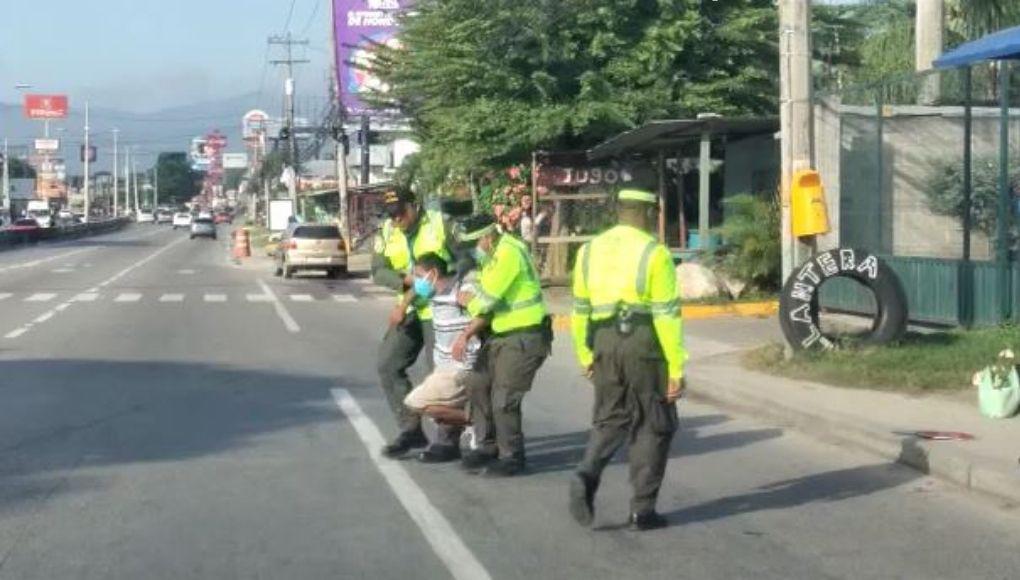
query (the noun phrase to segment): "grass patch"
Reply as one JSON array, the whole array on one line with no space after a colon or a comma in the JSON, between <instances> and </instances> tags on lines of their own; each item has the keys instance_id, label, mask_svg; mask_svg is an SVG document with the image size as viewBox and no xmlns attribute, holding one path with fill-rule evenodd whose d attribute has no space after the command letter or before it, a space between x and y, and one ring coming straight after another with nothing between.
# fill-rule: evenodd
<instances>
[{"instance_id":1,"label":"grass patch","mask_svg":"<svg viewBox=\"0 0 1020 580\"><path fill-rule=\"evenodd\" d=\"M849 387L912 392L962 391L971 388L971 378L974 372L995 362L998 352L1007 347L1017 350L1020 345L1020 327L1009 326L971 331L956 331L934 334L910 334L901 344L883 347L849 346L833 352L798 353L790 360L785 359L782 345L769 345L748 353L744 362L749 368L787 377Z\"/></svg>"}]
</instances>

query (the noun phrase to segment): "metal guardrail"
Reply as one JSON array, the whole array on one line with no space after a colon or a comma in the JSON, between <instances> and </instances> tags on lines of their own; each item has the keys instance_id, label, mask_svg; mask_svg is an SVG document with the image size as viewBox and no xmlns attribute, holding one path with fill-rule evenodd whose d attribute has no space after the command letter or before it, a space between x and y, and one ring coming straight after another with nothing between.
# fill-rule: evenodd
<instances>
[{"instance_id":1,"label":"metal guardrail","mask_svg":"<svg viewBox=\"0 0 1020 580\"><path fill-rule=\"evenodd\" d=\"M41 241L76 239L119 230L132 222L130 218L117 218L103 221L41 229L29 232L0 231L0 250L7 249L18 246L37 243Z\"/></svg>"}]
</instances>

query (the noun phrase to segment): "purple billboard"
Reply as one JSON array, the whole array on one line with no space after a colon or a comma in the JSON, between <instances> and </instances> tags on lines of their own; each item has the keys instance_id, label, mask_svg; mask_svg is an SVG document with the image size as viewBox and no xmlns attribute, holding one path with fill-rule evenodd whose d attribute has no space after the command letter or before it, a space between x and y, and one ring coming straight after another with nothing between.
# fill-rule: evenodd
<instances>
[{"instance_id":1,"label":"purple billboard","mask_svg":"<svg viewBox=\"0 0 1020 580\"><path fill-rule=\"evenodd\" d=\"M368 92L387 90L381 81L364 68L371 66L374 57L373 50L377 45L397 46L397 14L411 4L411 0L333 0L333 17L335 29L335 49L341 104L349 115L359 115L368 111L368 107L358 96Z\"/></svg>"}]
</instances>

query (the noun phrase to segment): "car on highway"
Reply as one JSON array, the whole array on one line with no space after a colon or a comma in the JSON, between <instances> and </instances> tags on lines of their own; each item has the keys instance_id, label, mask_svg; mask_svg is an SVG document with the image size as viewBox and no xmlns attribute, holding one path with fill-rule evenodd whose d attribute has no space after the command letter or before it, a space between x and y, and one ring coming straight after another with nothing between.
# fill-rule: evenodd
<instances>
[{"instance_id":1,"label":"car on highway","mask_svg":"<svg viewBox=\"0 0 1020 580\"><path fill-rule=\"evenodd\" d=\"M230 213L226 212L217 212L214 217L214 222L217 224L231 224L233 219Z\"/></svg>"},{"instance_id":2,"label":"car on highway","mask_svg":"<svg viewBox=\"0 0 1020 580\"><path fill-rule=\"evenodd\" d=\"M20 218L4 228L3 231L16 232L35 232L42 229L36 219L32 218Z\"/></svg>"},{"instance_id":3,"label":"car on highway","mask_svg":"<svg viewBox=\"0 0 1020 580\"><path fill-rule=\"evenodd\" d=\"M155 215L151 211L147 210L140 210L137 215L136 222L140 224L142 223L146 223L155 224Z\"/></svg>"},{"instance_id":4,"label":"car on highway","mask_svg":"<svg viewBox=\"0 0 1020 580\"><path fill-rule=\"evenodd\" d=\"M348 271L348 256L347 247L337 225L304 224L296 227L282 239L277 253L277 267L274 275L291 278L297 270L325 270L329 278L336 278Z\"/></svg>"},{"instance_id":5,"label":"car on highway","mask_svg":"<svg viewBox=\"0 0 1020 580\"><path fill-rule=\"evenodd\" d=\"M190 239L194 239L197 237L207 237L214 240L217 239L217 232L215 223L211 219L199 217L192 220L190 227Z\"/></svg>"},{"instance_id":6,"label":"car on highway","mask_svg":"<svg viewBox=\"0 0 1020 580\"><path fill-rule=\"evenodd\" d=\"M173 214L168 210L158 210L155 215L155 219L158 224L172 223L173 218Z\"/></svg>"},{"instance_id":7,"label":"car on highway","mask_svg":"<svg viewBox=\"0 0 1020 580\"><path fill-rule=\"evenodd\" d=\"M174 230L181 228L190 228L193 219L191 214L187 212L177 212L173 217L172 222L172 226Z\"/></svg>"},{"instance_id":8,"label":"car on highway","mask_svg":"<svg viewBox=\"0 0 1020 580\"><path fill-rule=\"evenodd\" d=\"M212 220L213 219L213 215L210 211L206 210L200 210L197 215L198 218L204 219L208 219Z\"/></svg>"}]
</instances>

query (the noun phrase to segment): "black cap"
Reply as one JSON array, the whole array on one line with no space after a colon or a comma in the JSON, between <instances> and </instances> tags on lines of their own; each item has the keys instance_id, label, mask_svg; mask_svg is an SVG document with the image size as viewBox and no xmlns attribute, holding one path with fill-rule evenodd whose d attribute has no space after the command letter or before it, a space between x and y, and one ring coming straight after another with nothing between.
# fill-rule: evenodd
<instances>
[{"instance_id":1,"label":"black cap","mask_svg":"<svg viewBox=\"0 0 1020 580\"><path fill-rule=\"evenodd\" d=\"M392 218L401 214L408 205L415 203L415 196L408 188L397 188L386 191L384 195L384 201L386 213Z\"/></svg>"}]
</instances>

